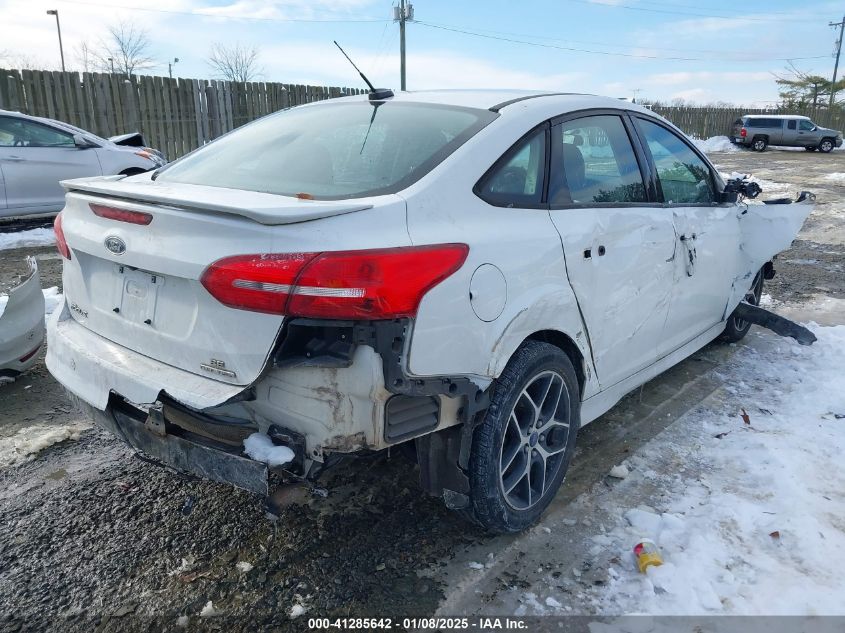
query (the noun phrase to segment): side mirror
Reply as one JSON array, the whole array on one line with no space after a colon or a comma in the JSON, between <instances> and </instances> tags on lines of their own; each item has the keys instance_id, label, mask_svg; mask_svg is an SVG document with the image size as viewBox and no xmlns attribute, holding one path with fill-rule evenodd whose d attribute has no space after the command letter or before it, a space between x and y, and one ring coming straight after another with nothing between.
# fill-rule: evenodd
<instances>
[{"instance_id":1,"label":"side mirror","mask_svg":"<svg viewBox=\"0 0 845 633\"><path fill-rule=\"evenodd\" d=\"M74 145L79 149L87 149L95 146L89 141L81 134L74 134L73 137Z\"/></svg>"}]
</instances>

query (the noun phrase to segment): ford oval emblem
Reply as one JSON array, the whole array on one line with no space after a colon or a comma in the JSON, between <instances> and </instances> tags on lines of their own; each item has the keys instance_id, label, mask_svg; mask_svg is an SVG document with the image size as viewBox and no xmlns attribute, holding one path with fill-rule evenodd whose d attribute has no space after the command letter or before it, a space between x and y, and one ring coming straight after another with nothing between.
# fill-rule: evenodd
<instances>
[{"instance_id":1,"label":"ford oval emblem","mask_svg":"<svg viewBox=\"0 0 845 633\"><path fill-rule=\"evenodd\" d=\"M126 245L124 241L120 238L115 236L110 236L105 239L104 244L109 251L116 255L123 255L126 251Z\"/></svg>"}]
</instances>

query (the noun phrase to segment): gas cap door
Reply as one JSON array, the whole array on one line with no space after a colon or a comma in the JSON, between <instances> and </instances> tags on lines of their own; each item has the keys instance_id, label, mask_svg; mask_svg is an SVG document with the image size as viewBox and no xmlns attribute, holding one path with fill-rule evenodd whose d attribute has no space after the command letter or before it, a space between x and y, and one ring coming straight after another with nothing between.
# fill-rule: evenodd
<instances>
[{"instance_id":1,"label":"gas cap door","mask_svg":"<svg viewBox=\"0 0 845 633\"><path fill-rule=\"evenodd\" d=\"M475 270L470 283L470 300L473 311L480 320L487 322L492 321L499 317L504 309L507 298L507 284L504 276L500 269L491 264L483 264Z\"/></svg>"}]
</instances>

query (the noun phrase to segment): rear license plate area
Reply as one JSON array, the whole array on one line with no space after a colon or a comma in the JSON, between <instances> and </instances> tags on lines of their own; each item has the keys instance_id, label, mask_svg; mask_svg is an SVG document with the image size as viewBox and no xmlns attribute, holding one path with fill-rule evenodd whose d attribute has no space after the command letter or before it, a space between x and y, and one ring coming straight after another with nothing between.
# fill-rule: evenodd
<instances>
[{"instance_id":1,"label":"rear license plate area","mask_svg":"<svg viewBox=\"0 0 845 633\"><path fill-rule=\"evenodd\" d=\"M129 322L151 326L155 326L155 314L158 295L160 289L165 283L164 277L139 270L134 270L124 266L118 266L115 271L118 282L116 290L116 299L114 312Z\"/></svg>"}]
</instances>

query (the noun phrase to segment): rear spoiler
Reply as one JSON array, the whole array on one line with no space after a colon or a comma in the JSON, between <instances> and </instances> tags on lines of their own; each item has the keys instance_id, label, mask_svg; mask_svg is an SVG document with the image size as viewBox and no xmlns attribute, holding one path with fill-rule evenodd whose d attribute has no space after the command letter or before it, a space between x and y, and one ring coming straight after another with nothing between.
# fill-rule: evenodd
<instances>
[{"instance_id":1,"label":"rear spoiler","mask_svg":"<svg viewBox=\"0 0 845 633\"><path fill-rule=\"evenodd\" d=\"M281 225L303 222L371 209L373 205L364 201L352 200L323 201L302 199L280 195L207 186L178 183L163 183L146 179L133 179L124 182L125 175L74 179L60 182L66 191L104 196L116 203L149 203L177 208L189 212L205 212L241 216L266 225Z\"/></svg>"}]
</instances>

